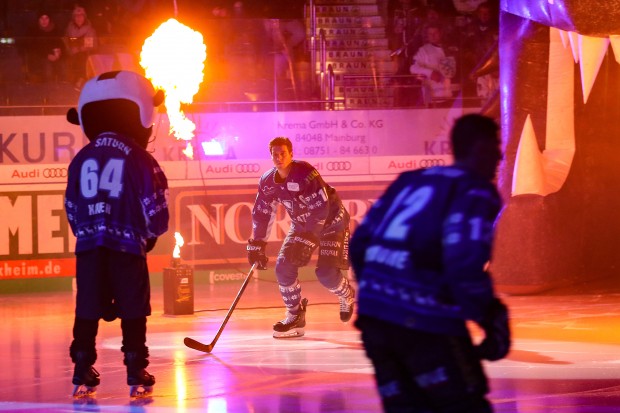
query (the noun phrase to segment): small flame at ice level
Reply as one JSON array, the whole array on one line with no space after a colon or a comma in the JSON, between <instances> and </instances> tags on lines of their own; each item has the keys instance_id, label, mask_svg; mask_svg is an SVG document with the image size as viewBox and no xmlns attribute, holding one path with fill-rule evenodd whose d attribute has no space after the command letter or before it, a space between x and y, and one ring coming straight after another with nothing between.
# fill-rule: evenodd
<instances>
[{"instance_id":1,"label":"small flame at ice level","mask_svg":"<svg viewBox=\"0 0 620 413\"><path fill-rule=\"evenodd\" d=\"M184 240L182 236L179 232L175 232L174 235L175 240L175 244L172 255L173 259L172 261L174 266L177 267L180 262L180 250L181 248L184 244Z\"/></svg>"},{"instance_id":2,"label":"small flame at ice level","mask_svg":"<svg viewBox=\"0 0 620 413\"><path fill-rule=\"evenodd\" d=\"M204 63L206 59L206 46L200 33L171 18L160 25L150 37L146 39L142 47L140 64L145 69L145 76L151 80L154 87L165 91L165 103L170 123L170 131L175 137L187 141L187 146L183 152L188 158L193 159L193 148L190 142L194 136L195 124L185 116L181 108L181 104L191 104L204 78Z\"/></svg>"}]
</instances>

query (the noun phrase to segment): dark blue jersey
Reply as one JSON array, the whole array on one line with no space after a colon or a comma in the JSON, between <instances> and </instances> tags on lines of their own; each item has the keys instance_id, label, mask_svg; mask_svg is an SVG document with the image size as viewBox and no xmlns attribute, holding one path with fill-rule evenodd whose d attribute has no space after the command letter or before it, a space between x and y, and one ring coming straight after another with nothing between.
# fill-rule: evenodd
<instances>
[{"instance_id":1,"label":"dark blue jersey","mask_svg":"<svg viewBox=\"0 0 620 413\"><path fill-rule=\"evenodd\" d=\"M303 161L293 161L288 175L285 180L279 179L275 166L260 177L258 192L252 212L253 224L253 239L266 240L270 233L275 218L276 204L279 203L283 205L291 219L294 232L310 232L317 236L327 229L338 231L348 227L349 217L335 189L328 185L313 166Z\"/></svg>"},{"instance_id":2,"label":"dark blue jersey","mask_svg":"<svg viewBox=\"0 0 620 413\"><path fill-rule=\"evenodd\" d=\"M500 198L494 185L456 167L438 167L429 169L405 172L398 177L374 205L353 235L350 246L350 256L359 284L359 314L369 316L408 327L438 333L466 335L465 319L479 321L494 296L492 281L484 267L490 259L494 223L501 207Z\"/></svg>"},{"instance_id":3,"label":"dark blue jersey","mask_svg":"<svg viewBox=\"0 0 620 413\"><path fill-rule=\"evenodd\" d=\"M73 232L77 238L76 253L93 249L101 246L114 250L145 256L146 239L158 237L167 231L169 218L168 205L168 189L166 177L155 159L134 141L115 133L103 133L79 151L70 164L65 201L67 216Z\"/></svg>"}]
</instances>

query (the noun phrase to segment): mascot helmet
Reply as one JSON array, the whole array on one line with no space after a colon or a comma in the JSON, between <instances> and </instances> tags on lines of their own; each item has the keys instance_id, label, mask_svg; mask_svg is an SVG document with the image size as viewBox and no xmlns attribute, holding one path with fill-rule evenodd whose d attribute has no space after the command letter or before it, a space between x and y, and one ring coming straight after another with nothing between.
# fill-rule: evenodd
<instances>
[{"instance_id":1,"label":"mascot helmet","mask_svg":"<svg viewBox=\"0 0 620 413\"><path fill-rule=\"evenodd\" d=\"M74 107L68 111L67 118L69 122L81 126L89 140L93 140L100 134L104 132L116 132L134 140L145 149L152 131L156 107L163 102L164 95L161 90L155 91L149 80L137 73L129 71L114 71L104 73L87 81L82 90L79 97L77 111Z\"/></svg>"}]
</instances>

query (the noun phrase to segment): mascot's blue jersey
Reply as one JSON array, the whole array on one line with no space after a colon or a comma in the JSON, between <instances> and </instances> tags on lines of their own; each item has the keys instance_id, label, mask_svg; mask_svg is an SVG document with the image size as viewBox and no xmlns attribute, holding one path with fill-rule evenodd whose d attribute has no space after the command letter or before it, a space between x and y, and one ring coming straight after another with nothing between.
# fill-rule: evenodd
<instances>
[{"instance_id":1,"label":"mascot's blue jersey","mask_svg":"<svg viewBox=\"0 0 620 413\"><path fill-rule=\"evenodd\" d=\"M253 224L253 239L266 240L270 233L275 218L276 204L279 203L283 205L292 221L292 227L295 232L310 232L319 237L324 229L342 230L348 225L348 214L335 190L325 182L314 167L305 161L293 161L287 178L282 182L276 179L278 170L274 167L260 177L258 192L252 212Z\"/></svg>"},{"instance_id":2,"label":"mascot's blue jersey","mask_svg":"<svg viewBox=\"0 0 620 413\"><path fill-rule=\"evenodd\" d=\"M494 296L492 281L484 268L490 259L494 222L499 212L501 201L494 185L456 167L438 167L402 173L373 206L353 235L350 246L350 256L359 284L359 313L414 329L446 334L461 335L467 334L465 323L467 319L479 321Z\"/></svg>"},{"instance_id":3,"label":"mascot's blue jersey","mask_svg":"<svg viewBox=\"0 0 620 413\"><path fill-rule=\"evenodd\" d=\"M65 205L67 216L73 232L77 238L76 253L100 247L145 256L146 238L155 238L167 231L169 216L167 204L168 194L167 180L156 160L134 141L115 133L103 133L93 140L78 153L70 164L66 194Z\"/></svg>"}]
</instances>

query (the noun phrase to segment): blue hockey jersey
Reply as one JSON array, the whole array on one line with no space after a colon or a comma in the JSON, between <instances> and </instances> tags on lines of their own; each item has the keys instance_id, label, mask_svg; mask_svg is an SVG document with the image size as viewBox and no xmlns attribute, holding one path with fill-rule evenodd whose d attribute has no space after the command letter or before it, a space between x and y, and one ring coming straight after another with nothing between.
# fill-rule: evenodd
<instances>
[{"instance_id":1,"label":"blue hockey jersey","mask_svg":"<svg viewBox=\"0 0 620 413\"><path fill-rule=\"evenodd\" d=\"M373 206L352 236L350 247L350 257L359 284L358 311L360 315L365 315L411 328L437 333L467 335L465 320L479 321L494 297L493 283L484 267L490 259L494 224L501 207L500 197L493 183L481 179L458 167L451 166L404 172L399 176Z\"/></svg>"},{"instance_id":2,"label":"blue hockey jersey","mask_svg":"<svg viewBox=\"0 0 620 413\"><path fill-rule=\"evenodd\" d=\"M75 253L101 247L144 256L146 252L146 239L160 236L167 231L169 218L167 180L156 160L133 140L115 133L103 133L79 151L70 164L65 199L65 208L71 228L77 239Z\"/></svg>"},{"instance_id":3,"label":"blue hockey jersey","mask_svg":"<svg viewBox=\"0 0 620 413\"><path fill-rule=\"evenodd\" d=\"M253 239L266 240L270 233L275 217L277 203L282 204L291 218L293 231L310 232L319 237L323 231L329 229L338 231L348 226L348 214L341 201L335 189L328 185L313 166L304 161L293 161L287 178L282 182L276 180L277 170L275 166L260 177L258 192L252 212L253 224Z\"/></svg>"}]
</instances>

